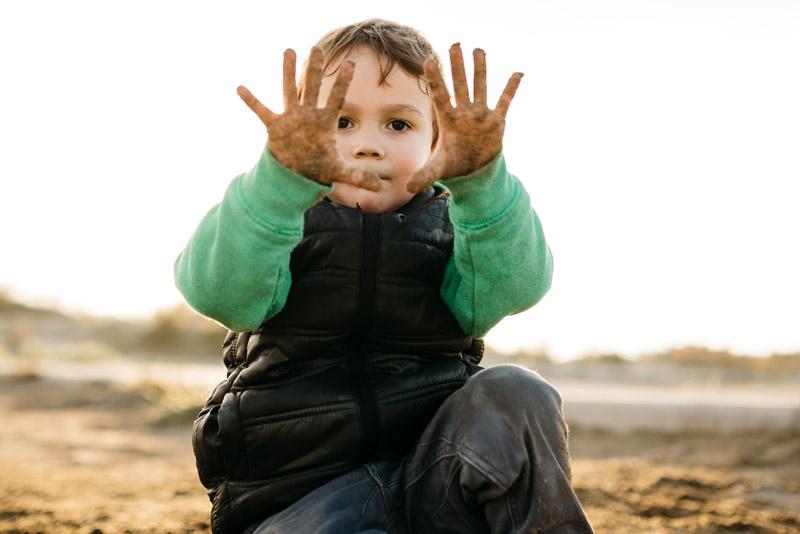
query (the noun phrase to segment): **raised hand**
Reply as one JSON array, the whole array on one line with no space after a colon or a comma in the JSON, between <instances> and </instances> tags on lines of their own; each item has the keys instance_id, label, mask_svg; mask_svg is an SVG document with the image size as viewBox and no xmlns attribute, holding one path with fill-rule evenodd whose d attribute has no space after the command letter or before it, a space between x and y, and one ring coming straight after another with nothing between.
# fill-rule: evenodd
<instances>
[{"instance_id":1,"label":"raised hand","mask_svg":"<svg viewBox=\"0 0 800 534\"><path fill-rule=\"evenodd\" d=\"M446 178L467 175L491 162L501 149L507 111L524 74L517 72L511 75L495 109L488 109L487 103L486 64L485 51L476 48L473 53L474 67L474 100L470 102L461 45L457 42L449 50L456 106L452 105L440 71L433 60L427 60L424 69L433 101L439 130L439 138L435 149L428 162L411 177L407 185L408 190L415 193L425 190L432 182Z\"/></svg>"},{"instance_id":2,"label":"raised hand","mask_svg":"<svg viewBox=\"0 0 800 534\"><path fill-rule=\"evenodd\" d=\"M268 129L268 148L282 165L305 177L323 184L341 182L376 191L380 189L379 177L372 173L347 167L336 149L335 139L340 111L343 106L346 93L354 72L354 62L347 61L341 66L325 106L321 108L317 106L322 76L323 54L317 46L311 49L306 75L306 83L302 101L299 101L295 78L296 54L291 48L284 51L283 72L284 112L278 115L266 107L245 86L238 86L237 92L244 102L261 120Z\"/></svg>"}]
</instances>

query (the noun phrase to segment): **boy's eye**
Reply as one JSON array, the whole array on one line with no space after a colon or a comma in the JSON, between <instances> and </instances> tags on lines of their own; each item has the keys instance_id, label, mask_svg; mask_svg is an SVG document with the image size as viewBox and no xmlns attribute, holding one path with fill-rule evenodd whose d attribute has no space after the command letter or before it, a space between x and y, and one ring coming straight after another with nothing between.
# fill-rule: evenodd
<instances>
[{"instance_id":1,"label":"boy's eye","mask_svg":"<svg viewBox=\"0 0 800 534\"><path fill-rule=\"evenodd\" d=\"M389 126L392 130L397 131L403 131L411 126L405 121L399 119L395 119L389 122Z\"/></svg>"},{"instance_id":2,"label":"boy's eye","mask_svg":"<svg viewBox=\"0 0 800 534\"><path fill-rule=\"evenodd\" d=\"M351 122L348 118L344 117L340 117L338 120L338 128L340 129L344 129L348 128L351 123Z\"/></svg>"}]
</instances>

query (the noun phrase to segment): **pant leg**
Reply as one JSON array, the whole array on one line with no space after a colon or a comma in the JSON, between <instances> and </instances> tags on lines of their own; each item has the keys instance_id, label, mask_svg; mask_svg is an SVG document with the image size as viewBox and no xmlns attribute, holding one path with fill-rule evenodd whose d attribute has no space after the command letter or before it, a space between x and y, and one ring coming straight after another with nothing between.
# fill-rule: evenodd
<instances>
[{"instance_id":1,"label":"pant leg","mask_svg":"<svg viewBox=\"0 0 800 534\"><path fill-rule=\"evenodd\" d=\"M405 461L403 468L404 499L402 504L410 532L498 532L592 533L592 529L572 488L566 426L558 392L536 373L516 365L500 365L480 371L444 402Z\"/></svg>"},{"instance_id":2,"label":"pant leg","mask_svg":"<svg viewBox=\"0 0 800 534\"><path fill-rule=\"evenodd\" d=\"M400 479L397 475L399 462L378 462L361 466L330 481L311 492L284 510L245 530L245 534L300 534L304 533L325 534L357 533L364 534L383 534L396 531L393 524L401 518L397 512L389 514L387 508L389 501L396 502Z\"/></svg>"}]
</instances>

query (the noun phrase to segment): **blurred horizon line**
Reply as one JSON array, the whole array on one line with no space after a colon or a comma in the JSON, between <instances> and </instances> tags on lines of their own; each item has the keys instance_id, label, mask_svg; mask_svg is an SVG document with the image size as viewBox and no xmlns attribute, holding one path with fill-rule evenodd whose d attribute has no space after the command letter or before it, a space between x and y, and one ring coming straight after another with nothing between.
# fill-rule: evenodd
<instances>
[{"instance_id":1,"label":"blurred horizon line","mask_svg":"<svg viewBox=\"0 0 800 534\"><path fill-rule=\"evenodd\" d=\"M156 308L151 313L141 314L100 314L61 305L56 298L31 298L23 296L9 286L0 284L0 313L26 312L62 316L76 320L97 321L113 321L132 323L151 323L162 326L166 323L171 331L188 330L210 330L219 329L221 333L227 329L218 322L195 311L185 301L177 301L170 305ZM486 352L496 355L517 356L523 355L532 356L550 361L607 360L632 361L667 354L698 353L739 358L752 358L789 357L800 356L800 346L790 351L774 350L762 353L755 353L738 351L729 346L719 346L711 344L675 341L658 349L633 353L610 348L585 350L572 357L563 357L553 353L545 343L533 343L510 350L493 346L490 342L486 342Z\"/></svg>"}]
</instances>

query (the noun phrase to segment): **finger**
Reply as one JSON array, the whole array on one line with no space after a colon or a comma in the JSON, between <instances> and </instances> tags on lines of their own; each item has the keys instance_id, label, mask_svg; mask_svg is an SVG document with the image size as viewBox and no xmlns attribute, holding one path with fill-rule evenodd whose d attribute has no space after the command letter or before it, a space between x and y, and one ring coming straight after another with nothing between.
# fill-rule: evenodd
<instances>
[{"instance_id":1,"label":"finger","mask_svg":"<svg viewBox=\"0 0 800 534\"><path fill-rule=\"evenodd\" d=\"M261 120L267 128L274 120L278 116L265 106L244 86L239 86L237 89L237 93L245 103Z\"/></svg>"},{"instance_id":2,"label":"finger","mask_svg":"<svg viewBox=\"0 0 800 534\"><path fill-rule=\"evenodd\" d=\"M426 190L434 182L440 178L442 165L435 159L431 159L425 166L413 174L407 183L407 190L412 193L416 194Z\"/></svg>"},{"instance_id":3,"label":"finger","mask_svg":"<svg viewBox=\"0 0 800 534\"><path fill-rule=\"evenodd\" d=\"M354 186L376 192L381 190L381 181L379 177L376 173L359 169L355 169L338 163L329 174L332 182L346 183Z\"/></svg>"},{"instance_id":4,"label":"finger","mask_svg":"<svg viewBox=\"0 0 800 534\"><path fill-rule=\"evenodd\" d=\"M523 73L517 72L510 77L504 90L499 99L495 110L505 119L508 109L523 76Z\"/></svg>"},{"instance_id":5,"label":"finger","mask_svg":"<svg viewBox=\"0 0 800 534\"><path fill-rule=\"evenodd\" d=\"M287 49L284 53L283 68L283 80L284 108L285 110L297 105L298 99L296 81L296 55L295 51L291 49Z\"/></svg>"},{"instance_id":6,"label":"finger","mask_svg":"<svg viewBox=\"0 0 800 534\"><path fill-rule=\"evenodd\" d=\"M434 105L441 116L446 112L453 109L447 89L444 84L440 69L432 59L427 59L424 65L424 69L428 83L429 91L433 99Z\"/></svg>"},{"instance_id":7,"label":"finger","mask_svg":"<svg viewBox=\"0 0 800 534\"><path fill-rule=\"evenodd\" d=\"M381 179L376 173L358 170L349 175L350 181L351 184L357 187L369 190L369 191L378 192L381 190Z\"/></svg>"},{"instance_id":8,"label":"finger","mask_svg":"<svg viewBox=\"0 0 800 534\"><path fill-rule=\"evenodd\" d=\"M451 69L453 81L454 94L457 106L469 104L469 96L466 76L462 51L459 43L455 43L449 49Z\"/></svg>"},{"instance_id":9,"label":"finger","mask_svg":"<svg viewBox=\"0 0 800 534\"><path fill-rule=\"evenodd\" d=\"M305 77L305 84L303 96L303 105L309 105L316 108L319 93L322 75L322 67L323 57L321 49L316 46L311 49Z\"/></svg>"},{"instance_id":10,"label":"finger","mask_svg":"<svg viewBox=\"0 0 800 534\"><path fill-rule=\"evenodd\" d=\"M477 104L481 104L486 105L487 101L487 84L486 61L486 56L485 51L477 47L473 52L474 76L473 88L474 94L474 102Z\"/></svg>"},{"instance_id":11,"label":"finger","mask_svg":"<svg viewBox=\"0 0 800 534\"><path fill-rule=\"evenodd\" d=\"M339 111L343 107L346 93L353 76L355 66L354 62L349 60L344 62L340 68L336 79L327 100L326 107L327 110Z\"/></svg>"}]
</instances>

